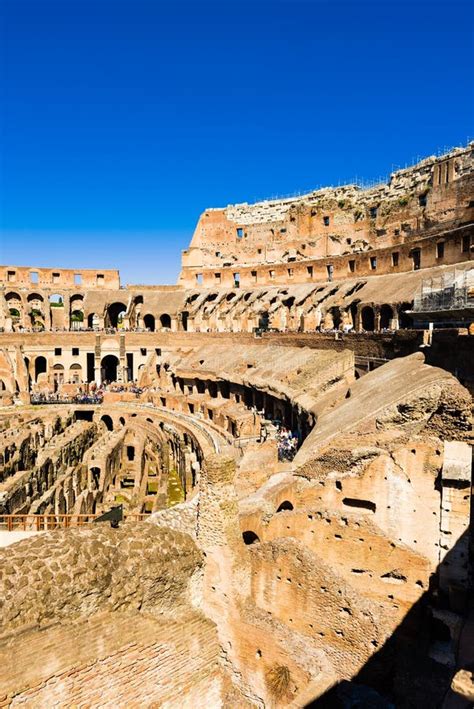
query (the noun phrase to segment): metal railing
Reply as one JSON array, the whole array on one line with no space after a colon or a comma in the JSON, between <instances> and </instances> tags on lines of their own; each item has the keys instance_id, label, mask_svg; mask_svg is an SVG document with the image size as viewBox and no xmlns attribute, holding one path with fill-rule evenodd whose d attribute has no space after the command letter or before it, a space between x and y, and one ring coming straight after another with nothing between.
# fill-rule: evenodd
<instances>
[{"instance_id":1,"label":"metal railing","mask_svg":"<svg viewBox=\"0 0 474 709\"><path fill-rule=\"evenodd\" d=\"M0 531L47 531L57 529L73 528L88 525L101 515L98 514L0 514ZM151 515L144 513L128 513L124 515L124 521L141 522Z\"/></svg>"}]
</instances>

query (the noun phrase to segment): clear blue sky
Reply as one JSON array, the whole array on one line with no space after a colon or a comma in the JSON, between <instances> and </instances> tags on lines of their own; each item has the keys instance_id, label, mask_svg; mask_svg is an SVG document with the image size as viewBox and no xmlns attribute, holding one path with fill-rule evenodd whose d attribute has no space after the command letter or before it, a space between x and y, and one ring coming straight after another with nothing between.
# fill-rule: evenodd
<instances>
[{"instance_id":1,"label":"clear blue sky","mask_svg":"<svg viewBox=\"0 0 474 709\"><path fill-rule=\"evenodd\" d=\"M359 177L372 180L398 166L473 138L473 63L471 3L459 0L287 1L260 2L153 0L1 0L1 147L0 262L20 265L119 268L124 283L173 283L178 275L180 250L187 246L199 215L206 207L275 196Z\"/></svg>"}]
</instances>

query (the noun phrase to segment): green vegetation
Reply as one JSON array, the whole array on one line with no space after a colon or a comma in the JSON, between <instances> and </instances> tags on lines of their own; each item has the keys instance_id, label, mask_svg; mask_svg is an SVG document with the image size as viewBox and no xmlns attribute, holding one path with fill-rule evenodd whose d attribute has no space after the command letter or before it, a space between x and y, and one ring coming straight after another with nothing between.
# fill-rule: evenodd
<instances>
[{"instance_id":1,"label":"green vegetation","mask_svg":"<svg viewBox=\"0 0 474 709\"><path fill-rule=\"evenodd\" d=\"M171 507L184 502L184 491L182 487L180 478L178 472L174 469L169 471L168 479L167 498L167 506Z\"/></svg>"},{"instance_id":2,"label":"green vegetation","mask_svg":"<svg viewBox=\"0 0 474 709\"><path fill-rule=\"evenodd\" d=\"M14 308L10 308L9 311L10 315L14 318L18 318L20 317L20 313L18 309Z\"/></svg>"},{"instance_id":3,"label":"green vegetation","mask_svg":"<svg viewBox=\"0 0 474 709\"><path fill-rule=\"evenodd\" d=\"M409 201L409 196L405 195L401 197L398 199L399 206L403 207L407 206L410 200Z\"/></svg>"},{"instance_id":4,"label":"green vegetation","mask_svg":"<svg viewBox=\"0 0 474 709\"><path fill-rule=\"evenodd\" d=\"M158 491L158 481L152 481L148 480L147 485L147 494L156 494Z\"/></svg>"}]
</instances>

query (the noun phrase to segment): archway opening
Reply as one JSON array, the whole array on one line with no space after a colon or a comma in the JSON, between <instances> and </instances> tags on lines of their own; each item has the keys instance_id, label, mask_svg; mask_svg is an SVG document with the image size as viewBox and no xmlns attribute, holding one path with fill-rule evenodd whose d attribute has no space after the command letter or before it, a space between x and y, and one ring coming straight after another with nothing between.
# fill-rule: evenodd
<instances>
[{"instance_id":1,"label":"archway opening","mask_svg":"<svg viewBox=\"0 0 474 709\"><path fill-rule=\"evenodd\" d=\"M155 318L152 314L148 314L144 316L144 322L145 328L153 332L155 331Z\"/></svg>"},{"instance_id":2,"label":"archway opening","mask_svg":"<svg viewBox=\"0 0 474 709\"><path fill-rule=\"evenodd\" d=\"M115 382L117 379L117 371L119 363L118 358L114 355L106 355L102 360L101 364L102 374L102 382Z\"/></svg>"},{"instance_id":3,"label":"archway opening","mask_svg":"<svg viewBox=\"0 0 474 709\"><path fill-rule=\"evenodd\" d=\"M102 416L100 420L101 420L109 431L113 431L113 423L112 418L108 415L106 414Z\"/></svg>"},{"instance_id":4,"label":"archway opening","mask_svg":"<svg viewBox=\"0 0 474 709\"><path fill-rule=\"evenodd\" d=\"M171 327L171 316L168 314L162 314L160 317L160 321L162 329L170 329Z\"/></svg>"},{"instance_id":5,"label":"archway opening","mask_svg":"<svg viewBox=\"0 0 474 709\"><path fill-rule=\"evenodd\" d=\"M126 312L126 305L120 302L115 302L108 306L107 311L107 318L109 325L113 328L120 329L123 327L123 323Z\"/></svg>"},{"instance_id":6,"label":"archway opening","mask_svg":"<svg viewBox=\"0 0 474 709\"><path fill-rule=\"evenodd\" d=\"M267 330L269 326L269 315L268 311L263 311L259 314L258 321L258 327L263 330Z\"/></svg>"},{"instance_id":7,"label":"archway opening","mask_svg":"<svg viewBox=\"0 0 474 709\"><path fill-rule=\"evenodd\" d=\"M293 504L289 501L285 499L279 506L276 511L277 513L283 511L292 511L294 508Z\"/></svg>"},{"instance_id":8,"label":"archway opening","mask_svg":"<svg viewBox=\"0 0 474 709\"><path fill-rule=\"evenodd\" d=\"M365 306L362 310L361 313L362 329L366 331L374 331L375 325L375 318L373 309L369 306Z\"/></svg>"},{"instance_id":9,"label":"archway opening","mask_svg":"<svg viewBox=\"0 0 474 709\"><path fill-rule=\"evenodd\" d=\"M393 311L390 305L384 303L380 310L380 327L382 330L391 328L391 323L393 316Z\"/></svg>"},{"instance_id":10,"label":"archway opening","mask_svg":"<svg viewBox=\"0 0 474 709\"><path fill-rule=\"evenodd\" d=\"M100 324L100 320L98 315L96 313L93 313L89 314L87 319L88 327L94 329L99 329Z\"/></svg>"},{"instance_id":11,"label":"archway opening","mask_svg":"<svg viewBox=\"0 0 474 709\"><path fill-rule=\"evenodd\" d=\"M248 531L244 531L242 535L244 543L247 545L249 545L260 542L260 540L257 534L250 530L246 530Z\"/></svg>"},{"instance_id":12,"label":"archway opening","mask_svg":"<svg viewBox=\"0 0 474 709\"><path fill-rule=\"evenodd\" d=\"M189 312L185 311L183 311L182 314L182 322L183 330L186 331L188 330L188 324Z\"/></svg>"},{"instance_id":13,"label":"archway opening","mask_svg":"<svg viewBox=\"0 0 474 709\"><path fill-rule=\"evenodd\" d=\"M406 311L412 309L414 303L404 303L400 306L399 313L399 327L402 328L409 329L413 327L413 323L412 318Z\"/></svg>"},{"instance_id":14,"label":"archway opening","mask_svg":"<svg viewBox=\"0 0 474 709\"><path fill-rule=\"evenodd\" d=\"M39 375L43 373L46 373L47 369L47 362L45 357L44 356L40 356L36 358L35 363L35 380L37 383Z\"/></svg>"}]
</instances>

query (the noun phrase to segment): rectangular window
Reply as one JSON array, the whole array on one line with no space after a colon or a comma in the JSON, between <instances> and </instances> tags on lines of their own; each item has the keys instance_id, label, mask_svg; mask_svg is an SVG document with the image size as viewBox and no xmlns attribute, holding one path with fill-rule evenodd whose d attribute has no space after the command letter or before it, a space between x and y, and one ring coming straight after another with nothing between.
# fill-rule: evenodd
<instances>
[{"instance_id":1,"label":"rectangular window","mask_svg":"<svg viewBox=\"0 0 474 709\"><path fill-rule=\"evenodd\" d=\"M425 194L421 195L419 195L419 206L422 207L426 207L427 201L427 195Z\"/></svg>"},{"instance_id":2,"label":"rectangular window","mask_svg":"<svg viewBox=\"0 0 474 709\"><path fill-rule=\"evenodd\" d=\"M221 273L219 272L215 273L214 272L214 277L217 284L220 284L221 280Z\"/></svg>"},{"instance_id":3,"label":"rectangular window","mask_svg":"<svg viewBox=\"0 0 474 709\"><path fill-rule=\"evenodd\" d=\"M251 275L253 283L256 283L257 281L257 271L251 271Z\"/></svg>"},{"instance_id":4,"label":"rectangular window","mask_svg":"<svg viewBox=\"0 0 474 709\"><path fill-rule=\"evenodd\" d=\"M15 281L16 277L16 272L14 271L7 271L7 280L11 282L11 281Z\"/></svg>"},{"instance_id":5,"label":"rectangular window","mask_svg":"<svg viewBox=\"0 0 474 709\"><path fill-rule=\"evenodd\" d=\"M74 356L78 356L79 354L79 348L75 347L73 347L72 350L72 355Z\"/></svg>"},{"instance_id":6,"label":"rectangular window","mask_svg":"<svg viewBox=\"0 0 474 709\"><path fill-rule=\"evenodd\" d=\"M323 222L324 226L329 226L330 222L330 217L328 216L324 216L323 218Z\"/></svg>"},{"instance_id":7,"label":"rectangular window","mask_svg":"<svg viewBox=\"0 0 474 709\"><path fill-rule=\"evenodd\" d=\"M240 286L240 273L235 273L233 274L234 282L234 286L235 288L239 288Z\"/></svg>"},{"instance_id":8,"label":"rectangular window","mask_svg":"<svg viewBox=\"0 0 474 709\"><path fill-rule=\"evenodd\" d=\"M198 273L197 275L196 273L196 284L198 285L202 285L203 283L203 275L202 273Z\"/></svg>"},{"instance_id":9,"label":"rectangular window","mask_svg":"<svg viewBox=\"0 0 474 709\"><path fill-rule=\"evenodd\" d=\"M39 282L39 273L35 271L31 271L33 272L30 272L30 282L34 284L38 284Z\"/></svg>"},{"instance_id":10,"label":"rectangular window","mask_svg":"<svg viewBox=\"0 0 474 709\"><path fill-rule=\"evenodd\" d=\"M220 257L221 256L221 252L220 251L216 251L215 254L216 257Z\"/></svg>"},{"instance_id":11,"label":"rectangular window","mask_svg":"<svg viewBox=\"0 0 474 709\"><path fill-rule=\"evenodd\" d=\"M269 273L269 278L273 280L274 278L275 280L275 272L274 270L270 270Z\"/></svg>"},{"instance_id":12,"label":"rectangular window","mask_svg":"<svg viewBox=\"0 0 474 709\"><path fill-rule=\"evenodd\" d=\"M142 356L146 356L147 354L147 349L145 348L140 348L140 352Z\"/></svg>"},{"instance_id":13,"label":"rectangular window","mask_svg":"<svg viewBox=\"0 0 474 709\"><path fill-rule=\"evenodd\" d=\"M438 259L443 259L444 257L444 253L445 247L444 242L438 242L436 246L436 255Z\"/></svg>"},{"instance_id":14,"label":"rectangular window","mask_svg":"<svg viewBox=\"0 0 474 709\"><path fill-rule=\"evenodd\" d=\"M370 266L371 270L376 270L377 266L377 257L373 256L371 257L370 258Z\"/></svg>"},{"instance_id":15,"label":"rectangular window","mask_svg":"<svg viewBox=\"0 0 474 709\"><path fill-rule=\"evenodd\" d=\"M161 348L157 348L156 347L155 352L157 356L161 356Z\"/></svg>"},{"instance_id":16,"label":"rectangular window","mask_svg":"<svg viewBox=\"0 0 474 709\"><path fill-rule=\"evenodd\" d=\"M78 273L76 274L74 274L74 284L77 285L81 285L82 283L82 274Z\"/></svg>"},{"instance_id":17,"label":"rectangular window","mask_svg":"<svg viewBox=\"0 0 474 709\"><path fill-rule=\"evenodd\" d=\"M393 252L392 255L392 266L394 267L398 267L399 263L399 252Z\"/></svg>"},{"instance_id":18,"label":"rectangular window","mask_svg":"<svg viewBox=\"0 0 474 709\"><path fill-rule=\"evenodd\" d=\"M244 235L244 229L242 228L237 228L236 231L237 238L241 239Z\"/></svg>"},{"instance_id":19,"label":"rectangular window","mask_svg":"<svg viewBox=\"0 0 474 709\"><path fill-rule=\"evenodd\" d=\"M54 284L55 284L59 283L60 279L60 273L53 272L52 276L52 280Z\"/></svg>"},{"instance_id":20,"label":"rectangular window","mask_svg":"<svg viewBox=\"0 0 474 709\"><path fill-rule=\"evenodd\" d=\"M462 252L465 253L469 253L470 249L470 237L471 236L467 235L462 237Z\"/></svg>"},{"instance_id":21,"label":"rectangular window","mask_svg":"<svg viewBox=\"0 0 474 709\"><path fill-rule=\"evenodd\" d=\"M260 248L258 249L257 250L257 251L259 255L262 254L262 249Z\"/></svg>"},{"instance_id":22,"label":"rectangular window","mask_svg":"<svg viewBox=\"0 0 474 709\"><path fill-rule=\"evenodd\" d=\"M281 228L280 230L280 234L281 232L282 234L287 232L287 229L285 228Z\"/></svg>"},{"instance_id":23,"label":"rectangular window","mask_svg":"<svg viewBox=\"0 0 474 709\"><path fill-rule=\"evenodd\" d=\"M348 263L349 272L354 273L355 271L355 260L349 260Z\"/></svg>"},{"instance_id":24,"label":"rectangular window","mask_svg":"<svg viewBox=\"0 0 474 709\"><path fill-rule=\"evenodd\" d=\"M287 269L288 277L291 278L292 278L294 274L294 270L293 268L289 268Z\"/></svg>"},{"instance_id":25,"label":"rectangular window","mask_svg":"<svg viewBox=\"0 0 474 709\"><path fill-rule=\"evenodd\" d=\"M370 217L374 220L377 216L378 208L375 206L374 206L370 208L369 213Z\"/></svg>"},{"instance_id":26,"label":"rectangular window","mask_svg":"<svg viewBox=\"0 0 474 709\"><path fill-rule=\"evenodd\" d=\"M60 356L62 353L62 348L55 348L54 352L55 356Z\"/></svg>"},{"instance_id":27,"label":"rectangular window","mask_svg":"<svg viewBox=\"0 0 474 709\"><path fill-rule=\"evenodd\" d=\"M96 282L98 286L100 286L104 284L104 274L97 274L96 278Z\"/></svg>"},{"instance_id":28,"label":"rectangular window","mask_svg":"<svg viewBox=\"0 0 474 709\"><path fill-rule=\"evenodd\" d=\"M332 264L328 264L326 267L327 271L327 277L329 282L331 282L333 278L333 270L334 272L333 266Z\"/></svg>"},{"instance_id":29,"label":"rectangular window","mask_svg":"<svg viewBox=\"0 0 474 709\"><path fill-rule=\"evenodd\" d=\"M308 265L307 270L308 277L313 278L313 266L309 266Z\"/></svg>"}]
</instances>

